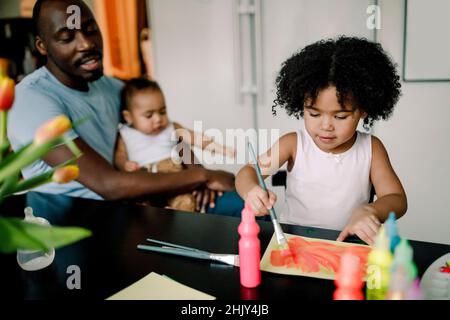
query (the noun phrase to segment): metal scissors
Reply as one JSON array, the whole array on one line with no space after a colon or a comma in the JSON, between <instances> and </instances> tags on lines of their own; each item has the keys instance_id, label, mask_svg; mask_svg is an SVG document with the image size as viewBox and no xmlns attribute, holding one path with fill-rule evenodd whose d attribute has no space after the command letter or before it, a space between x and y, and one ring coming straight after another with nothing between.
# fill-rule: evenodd
<instances>
[{"instance_id":1,"label":"metal scissors","mask_svg":"<svg viewBox=\"0 0 450 320\"><path fill-rule=\"evenodd\" d=\"M137 248L142 250L158 252L166 253L194 258L206 260L218 261L230 265L239 267L239 255L235 254L224 254L212 253L193 248L188 247L174 244L157 240L151 239L146 239L146 241L162 245L162 247L158 246L152 246L139 244Z\"/></svg>"}]
</instances>

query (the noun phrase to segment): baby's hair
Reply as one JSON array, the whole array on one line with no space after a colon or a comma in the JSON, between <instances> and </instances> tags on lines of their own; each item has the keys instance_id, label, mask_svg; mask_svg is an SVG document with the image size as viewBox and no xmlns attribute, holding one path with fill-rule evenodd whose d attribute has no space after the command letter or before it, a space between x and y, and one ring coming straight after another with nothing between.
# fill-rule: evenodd
<instances>
[{"instance_id":1,"label":"baby's hair","mask_svg":"<svg viewBox=\"0 0 450 320\"><path fill-rule=\"evenodd\" d=\"M157 91L162 92L161 88L157 82L144 77L139 78L134 78L126 82L125 86L121 92L121 102L122 110L129 110L131 100L136 93L145 90L153 90Z\"/></svg>"},{"instance_id":2,"label":"baby's hair","mask_svg":"<svg viewBox=\"0 0 450 320\"><path fill-rule=\"evenodd\" d=\"M364 120L364 128L370 128L375 121L381 118L385 120L389 118L401 94L401 86L395 65L384 51L380 44L368 41L368 39L342 36L336 39L322 40L307 46L284 62L276 80L277 94L272 110L275 116L277 106L285 109L288 115L293 115L298 119L304 115L305 102L314 103L320 91L331 85L336 87L338 100L341 106L348 104L367 112L368 116Z\"/></svg>"}]
</instances>

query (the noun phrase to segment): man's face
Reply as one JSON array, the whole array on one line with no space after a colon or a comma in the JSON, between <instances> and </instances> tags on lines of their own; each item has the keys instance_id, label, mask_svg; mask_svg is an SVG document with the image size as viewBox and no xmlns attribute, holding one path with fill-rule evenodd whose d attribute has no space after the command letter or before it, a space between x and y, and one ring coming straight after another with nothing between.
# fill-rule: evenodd
<instances>
[{"instance_id":1,"label":"man's face","mask_svg":"<svg viewBox=\"0 0 450 320\"><path fill-rule=\"evenodd\" d=\"M61 79L65 84L70 86L70 82L82 80L89 82L97 80L103 75L102 52L103 48L102 37L98 26L89 8L81 1L52 1L44 3L41 13L41 35L42 43L40 44L45 50L43 54L47 55L48 60L47 65L55 75ZM81 29L70 29L67 22L69 18L73 15L73 12L67 13L67 8L73 4L78 6L81 10Z\"/></svg>"}]
</instances>

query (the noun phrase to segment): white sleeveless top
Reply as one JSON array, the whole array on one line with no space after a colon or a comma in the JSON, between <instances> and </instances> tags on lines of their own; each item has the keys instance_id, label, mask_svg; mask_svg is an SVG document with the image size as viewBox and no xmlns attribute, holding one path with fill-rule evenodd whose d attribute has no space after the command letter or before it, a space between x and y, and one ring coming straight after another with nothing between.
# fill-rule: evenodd
<instances>
[{"instance_id":1,"label":"white sleeveless top","mask_svg":"<svg viewBox=\"0 0 450 320\"><path fill-rule=\"evenodd\" d=\"M338 230L342 230L348 221L353 210L360 205L367 204L370 198L371 183L370 178L370 173L372 154L371 135L357 131L357 138L351 148L342 154L333 154L324 152L316 145L306 129L302 129L297 132L297 149L294 167L287 174L286 206L280 215L280 222L284 223Z\"/></svg>"},{"instance_id":2,"label":"white sleeveless top","mask_svg":"<svg viewBox=\"0 0 450 320\"><path fill-rule=\"evenodd\" d=\"M173 123L169 123L165 129L156 135L151 135L145 134L127 125L120 124L119 129L121 136L125 143L129 160L137 162L141 167L153 163L170 158L171 158L173 149L176 155L176 146L178 141Z\"/></svg>"}]
</instances>

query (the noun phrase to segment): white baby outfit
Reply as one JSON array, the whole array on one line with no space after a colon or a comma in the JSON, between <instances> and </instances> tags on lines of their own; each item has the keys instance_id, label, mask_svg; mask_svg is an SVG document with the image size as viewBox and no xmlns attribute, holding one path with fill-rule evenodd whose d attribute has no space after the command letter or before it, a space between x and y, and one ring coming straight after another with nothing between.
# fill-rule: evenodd
<instances>
[{"instance_id":1,"label":"white baby outfit","mask_svg":"<svg viewBox=\"0 0 450 320\"><path fill-rule=\"evenodd\" d=\"M138 163L141 168L149 164L156 163L163 160L174 157L175 161L178 159L176 149L178 141L173 123L169 123L165 129L156 135L145 134L127 125L119 124L119 130L126 146L129 161L134 161Z\"/></svg>"}]
</instances>

